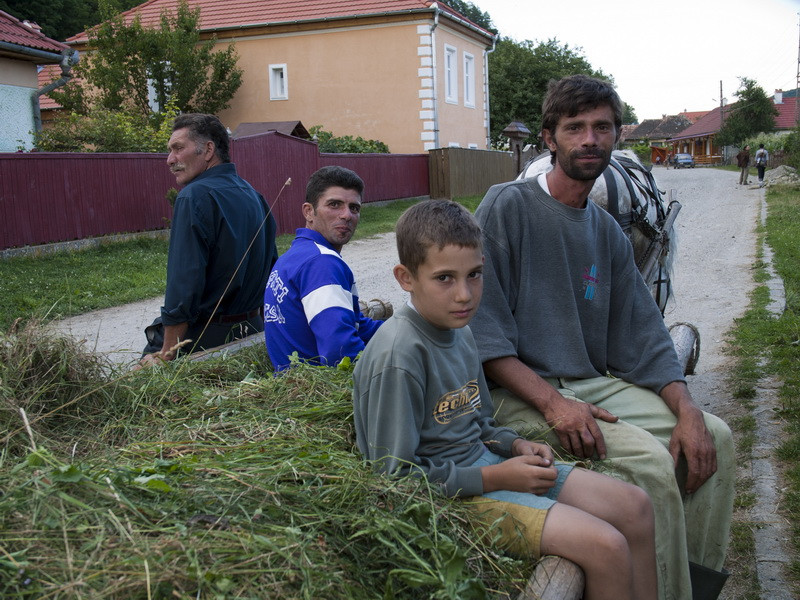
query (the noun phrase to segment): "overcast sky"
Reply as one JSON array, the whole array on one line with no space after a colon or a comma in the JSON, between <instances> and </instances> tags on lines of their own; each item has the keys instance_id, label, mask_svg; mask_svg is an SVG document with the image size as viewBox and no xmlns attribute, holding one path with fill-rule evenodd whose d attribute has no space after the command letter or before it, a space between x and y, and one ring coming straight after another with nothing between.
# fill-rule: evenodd
<instances>
[{"instance_id":1,"label":"overcast sky","mask_svg":"<svg viewBox=\"0 0 800 600\"><path fill-rule=\"evenodd\" d=\"M582 48L582 54L592 66L613 77L622 100L633 106L639 121L685 111L711 110L719 105L720 83L727 102L734 102L740 76L755 79L769 96L777 89L787 90L797 88L798 50L800 43L800 0L617 0L473 0L473 4L489 14L502 35L521 41L527 39L539 42L555 38L563 45Z\"/></svg>"}]
</instances>

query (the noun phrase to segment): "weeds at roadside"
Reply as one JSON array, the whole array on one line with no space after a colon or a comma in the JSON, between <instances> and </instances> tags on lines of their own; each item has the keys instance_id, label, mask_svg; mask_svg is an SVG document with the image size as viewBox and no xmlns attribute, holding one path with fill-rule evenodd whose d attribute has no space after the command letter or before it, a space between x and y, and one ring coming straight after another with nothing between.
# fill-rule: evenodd
<instances>
[{"instance_id":1,"label":"weeds at roadside","mask_svg":"<svg viewBox=\"0 0 800 600\"><path fill-rule=\"evenodd\" d=\"M789 186L774 186L767 191L768 213L766 231L761 232L774 252L774 265L784 284L786 295L786 309L780 317L773 317L765 310L770 298L766 285L759 286L752 295L750 308L744 316L736 321L732 342L732 352L736 359L736 365L731 383L735 396L749 412L756 409L757 387L760 378L771 377L782 383L779 396L782 405L775 417L783 420L786 434L776 451L776 457L784 463L787 488L781 506L792 529L793 551L796 558L800 552L800 468L800 400L800 314L800 247L797 242L800 237L800 188ZM739 435L740 452L746 451L754 442L755 422L753 418L744 417L733 424ZM732 539L732 551L748 540L747 529L753 525L741 521L736 525ZM800 562L794 557L789 570L793 578L792 584L796 590L800 585ZM768 279L763 262L759 259L756 281L762 283ZM746 504L743 500L736 499L739 504Z\"/></svg>"}]
</instances>

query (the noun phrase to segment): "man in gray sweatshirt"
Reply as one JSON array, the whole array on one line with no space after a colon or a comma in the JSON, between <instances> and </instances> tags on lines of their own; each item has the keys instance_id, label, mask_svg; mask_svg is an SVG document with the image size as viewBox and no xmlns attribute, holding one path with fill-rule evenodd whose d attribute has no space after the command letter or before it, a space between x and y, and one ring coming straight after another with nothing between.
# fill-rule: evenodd
<instances>
[{"instance_id":1,"label":"man in gray sweatshirt","mask_svg":"<svg viewBox=\"0 0 800 600\"><path fill-rule=\"evenodd\" d=\"M604 459L616 475L647 490L655 504L659 597L667 599L716 598L728 574L722 570L728 541L735 481L731 430L719 418L701 411L690 395L670 337L660 313L634 263L630 242L611 216L587 199L594 182L607 166L621 127L622 104L611 84L578 74L550 84L543 106L542 136L552 154L554 169L535 178L493 186L475 213L484 233L484 298L472 326L487 378L495 386L492 392L498 423L528 432L535 432L576 457Z\"/></svg>"}]
</instances>

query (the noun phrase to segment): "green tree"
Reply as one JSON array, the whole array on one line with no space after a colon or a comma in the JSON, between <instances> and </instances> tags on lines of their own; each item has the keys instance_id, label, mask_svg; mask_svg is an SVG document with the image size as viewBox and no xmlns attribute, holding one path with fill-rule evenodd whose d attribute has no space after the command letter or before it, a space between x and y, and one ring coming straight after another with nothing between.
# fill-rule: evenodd
<instances>
[{"instance_id":1,"label":"green tree","mask_svg":"<svg viewBox=\"0 0 800 600\"><path fill-rule=\"evenodd\" d=\"M49 37L58 41L62 41L100 22L101 17L97 0L0 0L0 9L21 20L27 20L35 22L41 26L42 32ZM117 0L119 10L126 10L140 4L142 0Z\"/></svg>"},{"instance_id":2,"label":"green tree","mask_svg":"<svg viewBox=\"0 0 800 600\"><path fill-rule=\"evenodd\" d=\"M622 120L623 124L634 124L638 123L638 118L633 107L627 103L624 103L624 107L623 118Z\"/></svg>"},{"instance_id":3,"label":"green tree","mask_svg":"<svg viewBox=\"0 0 800 600\"><path fill-rule=\"evenodd\" d=\"M201 42L197 26L201 9L190 10L185 0L181 0L176 14L162 12L160 27L152 29L143 27L138 17L127 25L110 0L99 0L104 22L89 30L89 50L75 69L77 75L86 82L85 87L73 81L60 91L51 92L51 97L68 110L86 114L92 105L114 111L124 107L147 117L153 112L152 101L159 107L165 106L168 98L174 98L178 109L184 112L202 112L215 114L228 107L231 99L242 83L242 71L236 65L237 57L233 44L222 50L213 51L216 42L213 38Z\"/></svg>"},{"instance_id":4,"label":"green tree","mask_svg":"<svg viewBox=\"0 0 800 600\"><path fill-rule=\"evenodd\" d=\"M724 122L715 140L719 145L740 145L746 139L760 133L768 133L775 130L775 118L778 114L773 101L755 81L745 77L740 77L740 87L736 94L738 101L724 110Z\"/></svg>"},{"instance_id":5,"label":"green tree","mask_svg":"<svg viewBox=\"0 0 800 600\"><path fill-rule=\"evenodd\" d=\"M528 39L520 43L504 36L497 42L495 50L489 56L489 77L491 140L494 147L501 147L507 142L501 131L513 120L523 121L532 132L539 132L541 127L541 105L550 80L574 74L585 74L611 80L600 70L595 70L583 56L580 48L571 48L567 45L561 45L555 38L536 44Z\"/></svg>"},{"instance_id":6,"label":"green tree","mask_svg":"<svg viewBox=\"0 0 800 600\"><path fill-rule=\"evenodd\" d=\"M492 22L490 15L468 0L446 0L446 4L463 15L476 24L497 35L498 31Z\"/></svg>"}]
</instances>

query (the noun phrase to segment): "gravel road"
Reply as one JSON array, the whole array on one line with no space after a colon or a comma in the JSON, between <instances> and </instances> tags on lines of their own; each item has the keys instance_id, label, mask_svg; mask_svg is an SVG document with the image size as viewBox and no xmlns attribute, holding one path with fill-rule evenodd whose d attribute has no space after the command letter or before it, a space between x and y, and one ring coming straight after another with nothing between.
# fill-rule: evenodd
<instances>
[{"instance_id":1,"label":"gravel road","mask_svg":"<svg viewBox=\"0 0 800 600\"><path fill-rule=\"evenodd\" d=\"M664 317L668 325L677 322L688 322L698 326L701 338L700 359L691 383L699 401L712 410L725 400L721 395L719 381L726 359L722 350L725 333L747 305L748 294L754 286L751 275L756 239L754 231L764 190L736 186L734 173L712 169L668 170L662 167L654 171L661 190L675 189L683 207L677 219L679 245L673 278L675 295ZM154 298L119 307L101 310L62 320L55 325L58 329L84 340L88 348L107 355L116 362L124 363L136 360L144 344L143 329L158 313L162 298ZM362 300L377 298L391 301L396 307L406 300L406 295L395 282L390 270L397 261L393 234L385 234L366 240L359 240L345 246L343 256L354 270Z\"/></svg>"}]
</instances>

